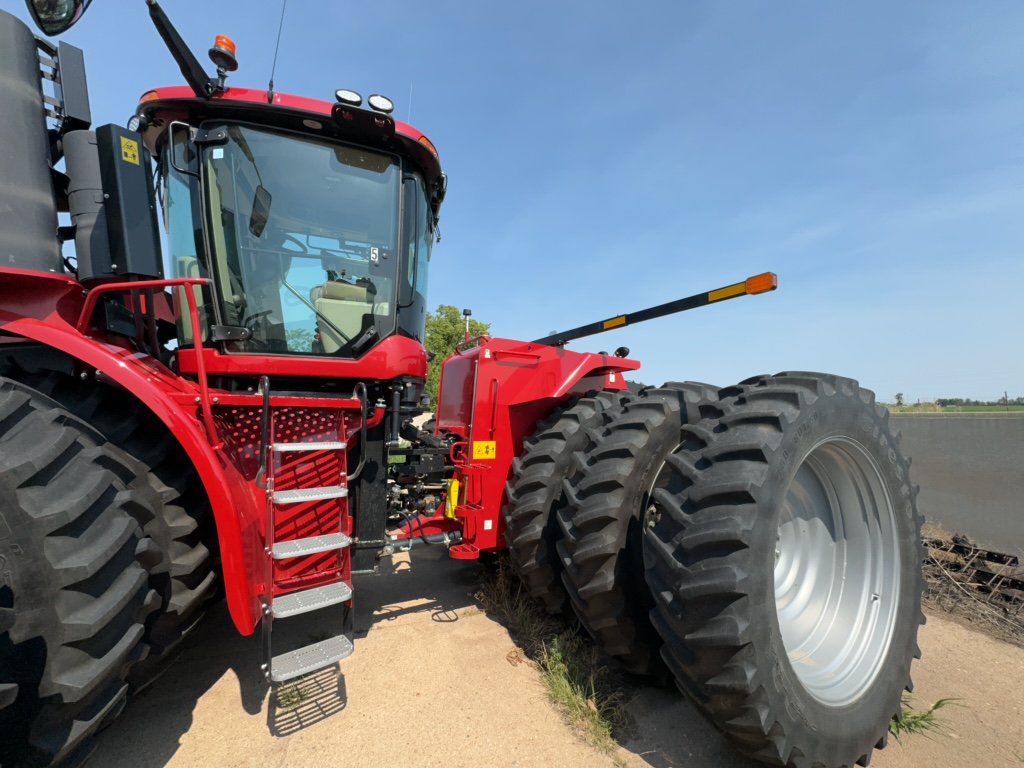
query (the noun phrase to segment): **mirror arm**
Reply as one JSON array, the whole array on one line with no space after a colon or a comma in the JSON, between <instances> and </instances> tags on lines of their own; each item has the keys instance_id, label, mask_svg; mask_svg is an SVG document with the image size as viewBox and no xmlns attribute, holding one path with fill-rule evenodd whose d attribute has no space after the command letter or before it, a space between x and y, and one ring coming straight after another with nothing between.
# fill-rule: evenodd
<instances>
[{"instance_id":1,"label":"mirror arm","mask_svg":"<svg viewBox=\"0 0 1024 768\"><path fill-rule=\"evenodd\" d=\"M217 81L209 77L203 67L176 30L156 0L147 0L151 19L158 33L164 41L170 53L177 63L184 78L197 97L208 98L219 90Z\"/></svg>"}]
</instances>

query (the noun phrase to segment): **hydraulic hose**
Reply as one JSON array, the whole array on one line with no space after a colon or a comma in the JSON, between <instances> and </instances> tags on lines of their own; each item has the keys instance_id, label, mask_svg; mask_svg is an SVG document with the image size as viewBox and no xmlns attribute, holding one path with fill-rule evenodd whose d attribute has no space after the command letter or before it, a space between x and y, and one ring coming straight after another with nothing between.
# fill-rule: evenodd
<instances>
[{"instance_id":1,"label":"hydraulic hose","mask_svg":"<svg viewBox=\"0 0 1024 768\"><path fill-rule=\"evenodd\" d=\"M367 449L367 391L364 382L358 382L353 389L353 396L359 399L361 407L360 436L360 457L359 462L355 470L347 476L347 483L358 478L364 466Z\"/></svg>"}]
</instances>

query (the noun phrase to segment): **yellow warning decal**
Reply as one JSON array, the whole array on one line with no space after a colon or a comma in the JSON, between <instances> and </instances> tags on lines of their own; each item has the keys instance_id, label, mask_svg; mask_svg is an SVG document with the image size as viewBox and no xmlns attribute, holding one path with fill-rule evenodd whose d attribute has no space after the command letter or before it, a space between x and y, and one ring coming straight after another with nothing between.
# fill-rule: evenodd
<instances>
[{"instance_id":1,"label":"yellow warning decal","mask_svg":"<svg viewBox=\"0 0 1024 768\"><path fill-rule=\"evenodd\" d=\"M445 517L449 519L456 519L455 511L458 505L459 492L460 486L458 479L452 478L448 480L448 490L445 511Z\"/></svg>"},{"instance_id":2,"label":"yellow warning decal","mask_svg":"<svg viewBox=\"0 0 1024 768\"><path fill-rule=\"evenodd\" d=\"M734 285L714 291L708 293L708 301L713 302L741 295L747 293L745 283L739 283Z\"/></svg>"},{"instance_id":3,"label":"yellow warning decal","mask_svg":"<svg viewBox=\"0 0 1024 768\"><path fill-rule=\"evenodd\" d=\"M603 326L604 330L606 330L617 327L622 326L626 324L626 316L619 316L614 318L604 321Z\"/></svg>"},{"instance_id":4,"label":"yellow warning decal","mask_svg":"<svg viewBox=\"0 0 1024 768\"><path fill-rule=\"evenodd\" d=\"M496 441L473 441L473 451L472 455L474 460L481 459L496 459Z\"/></svg>"},{"instance_id":5,"label":"yellow warning decal","mask_svg":"<svg viewBox=\"0 0 1024 768\"><path fill-rule=\"evenodd\" d=\"M139 146L137 141L122 136L120 138L122 154L122 160L136 165L140 165L139 150Z\"/></svg>"}]
</instances>

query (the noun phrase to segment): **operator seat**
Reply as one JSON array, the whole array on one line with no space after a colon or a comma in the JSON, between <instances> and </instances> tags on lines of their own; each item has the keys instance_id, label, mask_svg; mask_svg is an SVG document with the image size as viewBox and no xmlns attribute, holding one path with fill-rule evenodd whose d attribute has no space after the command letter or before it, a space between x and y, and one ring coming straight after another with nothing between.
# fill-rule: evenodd
<instances>
[{"instance_id":1,"label":"operator seat","mask_svg":"<svg viewBox=\"0 0 1024 768\"><path fill-rule=\"evenodd\" d=\"M322 286L314 288L309 295L318 312L331 321L345 336L340 336L334 328L322 321L318 323L320 337L324 351L329 354L337 351L349 341L359 337L367 323L372 323L374 294L368 291L366 286L353 284L341 281L328 281Z\"/></svg>"}]
</instances>

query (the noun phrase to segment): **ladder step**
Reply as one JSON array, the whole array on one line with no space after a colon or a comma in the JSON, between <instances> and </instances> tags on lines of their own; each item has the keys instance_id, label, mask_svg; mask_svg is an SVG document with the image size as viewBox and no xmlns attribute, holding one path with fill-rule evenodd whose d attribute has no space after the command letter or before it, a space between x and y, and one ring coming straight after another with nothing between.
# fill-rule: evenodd
<instances>
[{"instance_id":1,"label":"ladder step","mask_svg":"<svg viewBox=\"0 0 1024 768\"><path fill-rule=\"evenodd\" d=\"M274 618L285 618L309 612L347 601L352 598L352 588L343 581L319 587L290 593L275 597L272 606L272 610Z\"/></svg>"},{"instance_id":2,"label":"ladder step","mask_svg":"<svg viewBox=\"0 0 1024 768\"><path fill-rule=\"evenodd\" d=\"M345 659L353 653L353 644L346 636L342 635L307 646L272 658L270 680L274 682L281 682L316 671Z\"/></svg>"},{"instance_id":3,"label":"ladder step","mask_svg":"<svg viewBox=\"0 0 1024 768\"><path fill-rule=\"evenodd\" d=\"M346 442L315 442L311 443L277 443L273 444L273 450L277 452L308 451L337 450L344 450L347 446Z\"/></svg>"},{"instance_id":4,"label":"ladder step","mask_svg":"<svg viewBox=\"0 0 1024 768\"><path fill-rule=\"evenodd\" d=\"M274 560L293 558L346 548L351 542L349 537L341 533L331 534L279 542L275 542L273 546L273 556Z\"/></svg>"},{"instance_id":5,"label":"ladder step","mask_svg":"<svg viewBox=\"0 0 1024 768\"><path fill-rule=\"evenodd\" d=\"M294 503L347 497L347 486L329 486L323 487L277 491L273 491L273 501L278 504Z\"/></svg>"}]
</instances>

